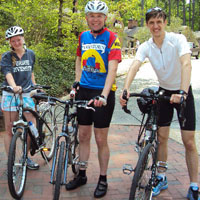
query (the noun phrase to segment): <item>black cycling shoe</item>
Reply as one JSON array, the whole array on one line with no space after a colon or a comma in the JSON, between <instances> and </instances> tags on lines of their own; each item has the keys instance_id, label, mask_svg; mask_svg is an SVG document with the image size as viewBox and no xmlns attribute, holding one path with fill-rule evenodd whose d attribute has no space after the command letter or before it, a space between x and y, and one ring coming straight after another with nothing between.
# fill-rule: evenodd
<instances>
[{"instance_id":1,"label":"black cycling shoe","mask_svg":"<svg viewBox=\"0 0 200 200\"><path fill-rule=\"evenodd\" d=\"M106 195L108 186L107 182L101 181L99 181L95 190L94 195L95 198L100 198Z\"/></svg>"},{"instance_id":2,"label":"black cycling shoe","mask_svg":"<svg viewBox=\"0 0 200 200\"><path fill-rule=\"evenodd\" d=\"M85 176L86 177L78 176L76 177L68 183L67 183L65 187L67 191L68 190L72 190L77 188L87 183L87 177Z\"/></svg>"}]
</instances>

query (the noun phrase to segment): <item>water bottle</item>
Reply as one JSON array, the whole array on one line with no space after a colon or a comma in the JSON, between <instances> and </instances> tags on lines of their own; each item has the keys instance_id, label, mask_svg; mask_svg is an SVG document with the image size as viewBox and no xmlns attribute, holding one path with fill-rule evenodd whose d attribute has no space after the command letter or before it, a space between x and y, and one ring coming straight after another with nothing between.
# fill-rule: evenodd
<instances>
[{"instance_id":1,"label":"water bottle","mask_svg":"<svg viewBox=\"0 0 200 200\"><path fill-rule=\"evenodd\" d=\"M33 121L29 121L28 124L30 130L33 136L35 137L37 145L39 146L39 134L37 129L32 122Z\"/></svg>"}]
</instances>

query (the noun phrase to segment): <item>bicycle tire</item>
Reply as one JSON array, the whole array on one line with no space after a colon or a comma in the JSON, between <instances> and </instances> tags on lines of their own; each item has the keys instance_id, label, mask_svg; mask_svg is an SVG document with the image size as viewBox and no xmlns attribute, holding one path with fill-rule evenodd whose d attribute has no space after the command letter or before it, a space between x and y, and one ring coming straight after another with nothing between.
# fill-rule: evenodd
<instances>
[{"instance_id":1,"label":"bicycle tire","mask_svg":"<svg viewBox=\"0 0 200 200\"><path fill-rule=\"evenodd\" d=\"M64 164L64 157L65 143L66 142L62 141L60 146L59 159L58 157L57 170L55 183L54 194L54 198L52 199L57 200L58 200L60 195L60 187L62 183L61 182L63 170Z\"/></svg>"},{"instance_id":2,"label":"bicycle tire","mask_svg":"<svg viewBox=\"0 0 200 200\"><path fill-rule=\"evenodd\" d=\"M41 149L41 154L44 160L50 161L52 158L55 150L56 132L56 125L54 116L51 110L46 110L42 115L42 117L47 123L51 130L48 129L47 125L43 122L41 126L42 134L42 143L46 145L43 146L45 147ZM44 149L45 148L48 150L46 152Z\"/></svg>"},{"instance_id":3,"label":"bicycle tire","mask_svg":"<svg viewBox=\"0 0 200 200\"><path fill-rule=\"evenodd\" d=\"M154 158L154 153L155 151L154 146L152 143L148 143L144 148L139 158L135 171L132 181L129 198L129 200L149 200L152 194L152 192L151 190L147 190L147 186L149 182L149 180L151 176L152 171L151 171Z\"/></svg>"},{"instance_id":4,"label":"bicycle tire","mask_svg":"<svg viewBox=\"0 0 200 200\"><path fill-rule=\"evenodd\" d=\"M9 189L11 196L15 199L21 199L21 198L23 195L25 187L27 174L26 157L26 155L24 155L24 147L25 147L23 139L21 137L21 132L17 131L16 131L12 138L9 149L8 160L8 183ZM19 179L19 185L18 183L17 179L18 181Z\"/></svg>"},{"instance_id":5,"label":"bicycle tire","mask_svg":"<svg viewBox=\"0 0 200 200\"><path fill-rule=\"evenodd\" d=\"M77 160L79 160L79 147L78 134L77 136L78 132L78 122L76 121L74 125L75 132L74 135L74 139L72 143L71 144L71 149L72 163L71 168L72 166L72 172L75 174L77 174L79 170L79 166Z\"/></svg>"}]
</instances>

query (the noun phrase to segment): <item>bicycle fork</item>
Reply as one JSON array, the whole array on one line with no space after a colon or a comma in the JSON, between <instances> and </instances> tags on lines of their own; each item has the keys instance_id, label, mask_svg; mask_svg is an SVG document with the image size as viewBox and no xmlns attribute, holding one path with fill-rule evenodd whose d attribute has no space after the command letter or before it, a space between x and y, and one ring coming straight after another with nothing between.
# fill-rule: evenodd
<instances>
[{"instance_id":1,"label":"bicycle fork","mask_svg":"<svg viewBox=\"0 0 200 200\"><path fill-rule=\"evenodd\" d=\"M55 183L54 179L54 175L56 167L57 157L60 144L60 139L63 135L62 134L56 138L55 150L53 158L51 173L50 183L53 184ZM67 176L68 161L69 159L68 160L69 156L69 142L65 141L66 145L65 148L64 163L64 171L63 182L60 184L66 184ZM65 136L66 138L66 135Z\"/></svg>"},{"instance_id":2,"label":"bicycle fork","mask_svg":"<svg viewBox=\"0 0 200 200\"><path fill-rule=\"evenodd\" d=\"M54 175L56 166L57 156L59 148L59 141L61 137L59 135L56 139L55 148L55 152L54 153L52 165L51 174L50 183L53 184L55 183L54 179Z\"/></svg>"}]
</instances>

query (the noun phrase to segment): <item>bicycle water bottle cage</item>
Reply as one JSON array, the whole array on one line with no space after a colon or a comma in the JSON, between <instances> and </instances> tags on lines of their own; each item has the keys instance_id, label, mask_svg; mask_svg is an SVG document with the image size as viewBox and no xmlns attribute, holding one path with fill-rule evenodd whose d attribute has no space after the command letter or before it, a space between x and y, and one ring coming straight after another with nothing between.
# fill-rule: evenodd
<instances>
[{"instance_id":1,"label":"bicycle water bottle cage","mask_svg":"<svg viewBox=\"0 0 200 200\"><path fill-rule=\"evenodd\" d=\"M149 113L150 109L151 101L153 101L149 98L150 99L141 97L139 98L137 98L137 103L139 108L141 112L145 114L145 113ZM151 88L146 88L142 90L141 94L149 95L149 96L154 93L158 91L158 87L149 87Z\"/></svg>"},{"instance_id":2,"label":"bicycle water bottle cage","mask_svg":"<svg viewBox=\"0 0 200 200\"><path fill-rule=\"evenodd\" d=\"M157 168L159 173L163 173L167 171L166 170L168 169L168 167L167 163L162 161L158 161L157 164Z\"/></svg>"}]
</instances>

